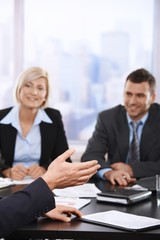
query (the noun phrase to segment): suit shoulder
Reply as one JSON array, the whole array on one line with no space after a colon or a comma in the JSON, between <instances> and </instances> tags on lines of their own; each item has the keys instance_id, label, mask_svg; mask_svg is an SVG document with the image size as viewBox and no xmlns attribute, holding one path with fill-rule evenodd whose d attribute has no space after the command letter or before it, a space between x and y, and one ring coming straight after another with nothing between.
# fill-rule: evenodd
<instances>
[{"instance_id":1,"label":"suit shoulder","mask_svg":"<svg viewBox=\"0 0 160 240\"><path fill-rule=\"evenodd\" d=\"M99 116L102 117L107 117L105 116L110 117L111 116L112 117L116 117L120 115L118 114L125 113L126 112L124 106L120 105L118 105L114 107L103 111L99 113Z\"/></svg>"},{"instance_id":2,"label":"suit shoulder","mask_svg":"<svg viewBox=\"0 0 160 240\"><path fill-rule=\"evenodd\" d=\"M1 120L10 112L13 107L8 107L10 108L1 109L0 112L0 120Z\"/></svg>"},{"instance_id":3,"label":"suit shoulder","mask_svg":"<svg viewBox=\"0 0 160 240\"><path fill-rule=\"evenodd\" d=\"M153 103L150 108L149 111L149 116L152 117L157 117L155 116L160 117L160 104L157 103Z\"/></svg>"},{"instance_id":4,"label":"suit shoulder","mask_svg":"<svg viewBox=\"0 0 160 240\"><path fill-rule=\"evenodd\" d=\"M150 108L150 110L153 110L160 111L160 104L156 103L153 103Z\"/></svg>"},{"instance_id":5,"label":"suit shoulder","mask_svg":"<svg viewBox=\"0 0 160 240\"><path fill-rule=\"evenodd\" d=\"M61 117L61 114L59 110L51 108L45 108L44 110L49 117L52 118L57 118Z\"/></svg>"}]
</instances>

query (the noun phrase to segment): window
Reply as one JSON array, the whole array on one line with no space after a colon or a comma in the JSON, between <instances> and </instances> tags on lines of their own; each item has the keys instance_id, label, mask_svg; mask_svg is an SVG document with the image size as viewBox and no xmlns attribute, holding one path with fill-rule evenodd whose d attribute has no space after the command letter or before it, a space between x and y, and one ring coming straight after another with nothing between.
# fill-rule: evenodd
<instances>
[{"instance_id":1,"label":"window","mask_svg":"<svg viewBox=\"0 0 160 240\"><path fill-rule=\"evenodd\" d=\"M1 0L0 3L0 54L0 84L0 99L1 99L0 103L0 107L3 108L4 106L11 105L12 103L12 97L9 97L10 94L9 94L13 84L13 14L14 10L13 3L15 3L11 0ZM7 102L7 105L4 104Z\"/></svg>"},{"instance_id":2,"label":"window","mask_svg":"<svg viewBox=\"0 0 160 240\"><path fill-rule=\"evenodd\" d=\"M125 78L130 71L142 66L151 69L152 46L153 32L153 1L151 0L132 0L111 0L35 0L25 0L25 20L24 37L25 41L24 48L24 67L35 65L39 65L45 67L50 74L53 88L51 106L60 109L62 113L68 138L72 140L86 141L90 136L94 128L97 113L103 109L113 106L122 102L122 93Z\"/></svg>"},{"instance_id":3,"label":"window","mask_svg":"<svg viewBox=\"0 0 160 240\"><path fill-rule=\"evenodd\" d=\"M49 72L52 84L52 98L49 106L59 109L62 114L67 136L70 141L77 141L86 142L89 138L93 130L98 112L102 110L123 102L122 98L124 82L127 75L136 68L144 67L152 71L153 40L154 0L75 0L25 0L15 1L15 6L23 2L23 8L17 13L24 25L20 32L20 36L23 41L22 61L16 59L19 63L19 69L24 69L28 67L38 65L44 67ZM3 14L8 13L8 18L4 26L3 34L4 42L9 41L9 46L13 46L12 30L8 32L8 28L12 29L12 1L1 0L1 5L4 4L8 9L10 5L10 12L1 7L0 10ZM7 87L11 86L9 74L11 74L13 65L12 52L7 48L5 52L6 64L4 69L4 62L0 58L0 69L1 79L5 79L5 75L2 74L2 67L4 72L7 68ZM0 48L4 49L4 45L0 40ZM11 38L7 37L9 33Z\"/></svg>"}]
</instances>

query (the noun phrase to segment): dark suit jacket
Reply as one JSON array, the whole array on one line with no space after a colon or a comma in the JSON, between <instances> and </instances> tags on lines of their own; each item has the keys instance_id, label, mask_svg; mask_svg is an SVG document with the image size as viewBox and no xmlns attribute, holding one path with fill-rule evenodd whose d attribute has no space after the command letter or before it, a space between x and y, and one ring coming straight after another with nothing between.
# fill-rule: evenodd
<instances>
[{"instance_id":1,"label":"dark suit jacket","mask_svg":"<svg viewBox=\"0 0 160 240\"><path fill-rule=\"evenodd\" d=\"M68 149L68 145L64 129L61 115L59 111L51 108L46 108L45 111L50 118L53 122L52 124L47 123L45 122L41 122L40 124L41 142L41 154L40 161L39 165L44 167L47 168L50 162L61 154ZM12 166L14 159L15 143L16 139L17 131L11 124L5 125L7 124L0 124L0 144L1 162L0 166L2 170L12 167ZM7 115L12 108L10 108L6 109L0 110L0 121Z\"/></svg>"},{"instance_id":2,"label":"dark suit jacket","mask_svg":"<svg viewBox=\"0 0 160 240\"><path fill-rule=\"evenodd\" d=\"M85 161L93 159L97 159L103 168L109 167L109 163L121 162L125 162L126 160L129 148L129 129L126 115L126 111L123 106L119 105L111 109L101 112L98 116L96 127L94 132L91 138L88 143L86 150L82 157L82 161ZM135 177L138 178L150 176L157 174L160 174L160 105L155 103L150 107L149 116L144 126L141 138L140 147L140 161L131 164ZM108 163L105 162L105 154L108 153Z\"/></svg>"},{"instance_id":3,"label":"dark suit jacket","mask_svg":"<svg viewBox=\"0 0 160 240\"><path fill-rule=\"evenodd\" d=\"M0 200L0 238L7 236L9 234L15 230L38 218L40 216L49 211L55 207L55 203L52 191L51 192L47 185L42 178L39 178L32 183L22 190L10 195L7 197Z\"/></svg>"}]
</instances>

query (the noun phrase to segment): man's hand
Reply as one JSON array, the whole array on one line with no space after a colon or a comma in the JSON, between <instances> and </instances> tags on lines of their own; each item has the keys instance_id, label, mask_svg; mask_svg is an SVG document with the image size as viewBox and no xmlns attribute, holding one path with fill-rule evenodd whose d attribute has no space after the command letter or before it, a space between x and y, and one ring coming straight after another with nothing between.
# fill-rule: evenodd
<instances>
[{"instance_id":1,"label":"man's hand","mask_svg":"<svg viewBox=\"0 0 160 240\"><path fill-rule=\"evenodd\" d=\"M100 167L97 160L94 160L86 162L76 162L72 163L66 162L66 159L70 157L75 151L74 149L69 149L62 154L53 161L49 166L47 171L42 177L47 184L51 190L55 188L62 188L71 186L80 185L86 183L97 171Z\"/></svg>"},{"instance_id":2,"label":"man's hand","mask_svg":"<svg viewBox=\"0 0 160 240\"><path fill-rule=\"evenodd\" d=\"M121 170L126 172L131 176L129 177L134 177L134 174L132 169L131 166L125 163L121 162L119 162L112 164L111 167L113 170Z\"/></svg>"},{"instance_id":3,"label":"man's hand","mask_svg":"<svg viewBox=\"0 0 160 240\"><path fill-rule=\"evenodd\" d=\"M109 170L111 171L107 171L104 175L105 178L110 181L112 185L113 185L117 184L121 186L125 186L129 184L127 183L131 183L136 181L136 179L135 178L131 178L129 174L126 172L122 170Z\"/></svg>"},{"instance_id":4,"label":"man's hand","mask_svg":"<svg viewBox=\"0 0 160 240\"><path fill-rule=\"evenodd\" d=\"M80 217L82 216L81 212L77 209L75 208L62 205L57 205L55 209L52 210L45 214L45 216L47 216L49 218L59 220L66 222L69 222L71 219L71 214L76 215L74 216Z\"/></svg>"}]
</instances>

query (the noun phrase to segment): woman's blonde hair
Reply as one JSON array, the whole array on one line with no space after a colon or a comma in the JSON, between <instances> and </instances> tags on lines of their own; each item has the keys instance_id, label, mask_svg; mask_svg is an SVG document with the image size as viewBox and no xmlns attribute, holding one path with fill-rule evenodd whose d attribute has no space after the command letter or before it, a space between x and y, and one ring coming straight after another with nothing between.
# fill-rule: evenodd
<instances>
[{"instance_id":1,"label":"woman's blonde hair","mask_svg":"<svg viewBox=\"0 0 160 240\"><path fill-rule=\"evenodd\" d=\"M46 80L47 93L45 102L43 103L41 107L44 108L48 106L48 104L50 93L50 86L48 72L44 69L40 67L30 67L22 72L18 77L16 81L16 83L14 93L14 97L17 103L20 103L20 92L21 88L28 82L31 81L41 78L47 79Z\"/></svg>"}]
</instances>

